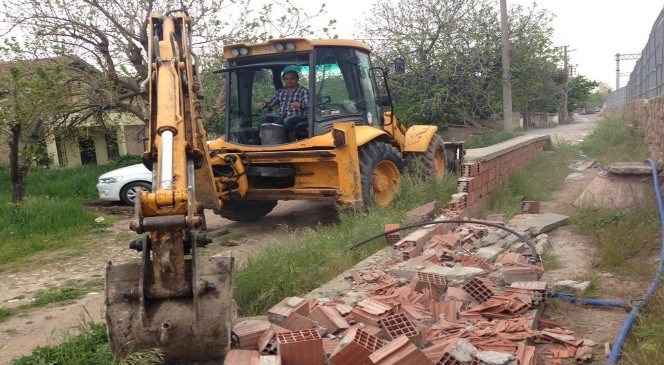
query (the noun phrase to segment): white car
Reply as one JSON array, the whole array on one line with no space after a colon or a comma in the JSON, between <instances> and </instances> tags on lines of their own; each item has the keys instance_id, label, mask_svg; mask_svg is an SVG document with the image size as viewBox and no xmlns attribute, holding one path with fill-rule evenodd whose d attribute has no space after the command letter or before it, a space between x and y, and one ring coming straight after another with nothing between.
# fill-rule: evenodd
<instances>
[{"instance_id":1,"label":"white car","mask_svg":"<svg viewBox=\"0 0 664 365\"><path fill-rule=\"evenodd\" d=\"M141 190L150 190L152 183L152 172L147 169L143 164L137 164L113 170L102 175L98 179L97 189L101 200L110 201L120 201L126 204L134 204L134 200Z\"/></svg>"}]
</instances>

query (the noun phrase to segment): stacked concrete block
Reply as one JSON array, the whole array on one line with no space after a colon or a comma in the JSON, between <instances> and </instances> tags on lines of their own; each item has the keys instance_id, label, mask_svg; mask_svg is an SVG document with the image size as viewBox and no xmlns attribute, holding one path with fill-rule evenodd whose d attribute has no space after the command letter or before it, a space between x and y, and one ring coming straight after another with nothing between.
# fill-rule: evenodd
<instances>
[{"instance_id":1,"label":"stacked concrete block","mask_svg":"<svg viewBox=\"0 0 664 365\"><path fill-rule=\"evenodd\" d=\"M335 334L348 328L351 326L349 324L334 307L330 306L322 306L318 305L312 310L310 314L310 318L317 322L318 324L327 329L328 333Z\"/></svg>"},{"instance_id":2,"label":"stacked concrete block","mask_svg":"<svg viewBox=\"0 0 664 365\"><path fill-rule=\"evenodd\" d=\"M381 339L356 327L348 330L344 334L344 336L331 353L329 360L329 365L347 365L351 364L364 365L372 365L369 356L386 344Z\"/></svg>"},{"instance_id":3,"label":"stacked concrete block","mask_svg":"<svg viewBox=\"0 0 664 365\"><path fill-rule=\"evenodd\" d=\"M268 318L271 323L279 324L282 322L293 313L297 313L306 317L309 313L309 307L307 301L301 298L297 297L287 297L277 304L268 310Z\"/></svg>"},{"instance_id":4,"label":"stacked concrete block","mask_svg":"<svg viewBox=\"0 0 664 365\"><path fill-rule=\"evenodd\" d=\"M369 358L373 365L405 365L407 364L428 365L433 364L422 351L416 346L405 336L402 336L390 342L370 355Z\"/></svg>"},{"instance_id":5,"label":"stacked concrete block","mask_svg":"<svg viewBox=\"0 0 664 365\"><path fill-rule=\"evenodd\" d=\"M268 321L264 320L246 319L232 326L231 331L231 338L234 349L235 348L246 350L258 350L258 341L265 332L272 326Z\"/></svg>"},{"instance_id":6,"label":"stacked concrete block","mask_svg":"<svg viewBox=\"0 0 664 365\"><path fill-rule=\"evenodd\" d=\"M415 326L403 312L401 312L381 319L380 326L389 341L391 341L401 336L405 336L418 346L422 346L422 342L419 331Z\"/></svg>"},{"instance_id":7,"label":"stacked concrete block","mask_svg":"<svg viewBox=\"0 0 664 365\"><path fill-rule=\"evenodd\" d=\"M389 233L385 235L386 244L389 245L393 245L400 241L402 237L401 236L401 231L394 231L396 232ZM384 232L388 232L400 228L400 224L387 224L384 228Z\"/></svg>"},{"instance_id":8,"label":"stacked concrete block","mask_svg":"<svg viewBox=\"0 0 664 365\"><path fill-rule=\"evenodd\" d=\"M313 330L304 330L276 334L277 342L277 351L283 365L323 365L326 359L322 339L317 331Z\"/></svg>"},{"instance_id":9,"label":"stacked concrete block","mask_svg":"<svg viewBox=\"0 0 664 365\"><path fill-rule=\"evenodd\" d=\"M546 146L550 145L550 137L525 137L520 140L503 142L506 148L501 148L501 144L494 146L491 152L474 156L467 156L467 160L461 167L461 177L457 180L458 193L454 194L448 207L452 209L463 210L463 214L471 216L478 212L486 202L491 191L508 179L513 172L523 167L542 154Z\"/></svg>"},{"instance_id":10,"label":"stacked concrete block","mask_svg":"<svg viewBox=\"0 0 664 365\"><path fill-rule=\"evenodd\" d=\"M224 365L260 365L260 352L252 350L248 350L232 349L226 355L224 359Z\"/></svg>"},{"instance_id":11,"label":"stacked concrete block","mask_svg":"<svg viewBox=\"0 0 664 365\"><path fill-rule=\"evenodd\" d=\"M492 297L497 294L497 289L495 284L491 280L484 278L480 278L476 277L467 281L463 286L464 291L466 291L473 299L479 303L484 303Z\"/></svg>"}]
</instances>

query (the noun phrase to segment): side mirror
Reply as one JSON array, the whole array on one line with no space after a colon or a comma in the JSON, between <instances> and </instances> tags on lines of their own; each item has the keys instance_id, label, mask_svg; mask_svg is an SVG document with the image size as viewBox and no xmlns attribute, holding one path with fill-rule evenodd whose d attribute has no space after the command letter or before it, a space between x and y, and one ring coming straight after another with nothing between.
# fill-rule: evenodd
<instances>
[{"instance_id":1,"label":"side mirror","mask_svg":"<svg viewBox=\"0 0 664 365\"><path fill-rule=\"evenodd\" d=\"M394 65L395 73L397 74L401 74L405 73L405 60L401 57L399 57L394 60Z\"/></svg>"}]
</instances>

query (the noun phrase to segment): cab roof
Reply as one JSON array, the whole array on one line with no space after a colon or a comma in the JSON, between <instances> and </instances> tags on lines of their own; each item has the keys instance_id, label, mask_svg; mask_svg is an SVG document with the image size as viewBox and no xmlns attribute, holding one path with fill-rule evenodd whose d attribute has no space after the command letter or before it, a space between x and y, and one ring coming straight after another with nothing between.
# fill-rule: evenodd
<instances>
[{"instance_id":1,"label":"cab roof","mask_svg":"<svg viewBox=\"0 0 664 365\"><path fill-rule=\"evenodd\" d=\"M239 58L259 55L274 54L281 54L289 52L309 51L319 47L344 47L353 48L367 52L370 52L370 48L363 42L355 40L335 39L316 39L294 38L280 38L258 43L237 43L224 46L224 57L227 59ZM241 54L240 51L242 48L246 48L246 54ZM292 49L287 48L289 44ZM235 50L236 54L233 53Z\"/></svg>"}]
</instances>

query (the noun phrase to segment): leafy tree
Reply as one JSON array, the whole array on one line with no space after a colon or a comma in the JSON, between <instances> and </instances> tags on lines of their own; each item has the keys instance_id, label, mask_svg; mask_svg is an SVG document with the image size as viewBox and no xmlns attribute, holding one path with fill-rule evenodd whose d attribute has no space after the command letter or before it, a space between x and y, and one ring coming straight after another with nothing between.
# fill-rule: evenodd
<instances>
[{"instance_id":1,"label":"leafy tree","mask_svg":"<svg viewBox=\"0 0 664 365\"><path fill-rule=\"evenodd\" d=\"M599 107L603 104L603 100L595 103L590 103L590 98L594 89L599 85L599 83L588 79L582 75L580 75L570 78L569 82L568 103L568 110L574 110L580 108L591 107L595 106ZM604 98L605 100L606 94L605 93Z\"/></svg>"},{"instance_id":2,"label":"leafy tree","mask_svg":"<svg viewBox=\"0 0 664 365\"><path fill-rule=\"evenodd\" d=\"M496 51L498 56L500 49L494 47L499 38L495 22L491 21L497 14L488 0L406 0L394 4L388 0L379 0L374 6L371 19L367 19L364 31L374 50L374 55L378 62L387 65L397 57L405 58L407 67L405 74L394 77L393 89L397 108L403 120L409 123L435 123L442 126L450 122L462 122L475 119L478 114L485 114L487 105L492 105L493 95L486 92L489 86L495 83Z\"/></svg>"},{"instance_id":3,"label":"leafy tree","mask_svg":"<svg viewBox=\"0 0 664 365\"><path fill-rule=\"evenodd\" d=\"M24 197L26 177L33 162L46 157L44 148L47 136L55 129L61 127L59 113L66 105L64 77L63 68L59 66L52 68L34 67L34 61L26 64L15 62L0 78L0 83L5 86L5 94L0 96L0 127L4 133L8 135L10 151L10 171L12 187L12 203L21 203Z\"/></svg>"},{"instance_id":4,"label":"leafy tree","mask_svg":"<svg viewBox=\"0 0 664 365\"><path fill-rule=\"evenodd\" d=\"M387 65L397 57L405 58L407 65L406 72L393 78L395 100L401 119L411 123L432 123L444 126L448 123L472 123L478 119L494 118L502 111L501 38L497 2L486 0L406 0L395 3L389 0L379 0L374 6L371 19L367 19L364 31L380 64ZM531 98L536 92L539 98L546 94L540 91L551 81L555 72L555 53L551 45L550 15L545 11L533 8L514 7L510 12L510 31L513 83L518 109L545 108L539 105L530 105Z\"/></svg>"},{"instance_id":5,"label":"leafy tree","mask_svg":"<svg viewBox=\"0 0 664 365\"><path fill-rule=\"evenodd\" d=\"M510 50L513 100L514 108L519 110L524 120L524 128L529 125L533 114L557 112L563 100L565 73L557 64L562 60L559 49L553 46L551 38L553 30L549 25L553 19L551 14L534 4L530 7L517 6L510 8Z\"/></svg>"}]
</instances>

